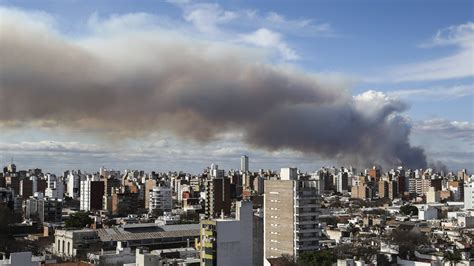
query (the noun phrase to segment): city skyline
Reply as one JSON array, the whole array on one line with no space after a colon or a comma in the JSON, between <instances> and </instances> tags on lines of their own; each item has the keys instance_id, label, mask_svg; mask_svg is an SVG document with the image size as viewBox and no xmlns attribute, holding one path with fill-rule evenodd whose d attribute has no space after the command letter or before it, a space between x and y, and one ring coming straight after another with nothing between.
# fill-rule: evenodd
<instances>
[{"instance_id":1,"label":"city skyline","mask_svg":"<svg viewBox=\"0 0 474 266\"><path fill-rule=\"evenodd\" d=\"M417 148L424 149L427 166L440 161L453 171L466 168L472 171L474 138L473 53L474 27L470 1L460 1L453 5L442 1L431 1L429 10L423 2L375 3L337 5L324 1L303 5L233 2L212 3L179 1L134 3L123 1L114 6L101 1L88 5L75 1L65 3L54 1L1 1L2 33L1 54L6 63L1 75L0 161L6 165L12 157L23 168L39 167L55 173L70 169L97 169L103 165L116 169L179 170L196 173L213 161L226 169L239 169L239 157L247 153L253 165L274 169L284 166L295 166L309 172L325 166L384 164L396 168L398 159L410 163L423 157ZM181 61L188 62L180 76L205 85L195 87L195 94L180 89L179 76L169 82L179 91L164 100L147 92L149 84L161 81L149 77L147 70L161 66L145 59L152 54L145 43L157 46L158 57L182 68ZM231 62L235 52L243 64L226 65L242 75L237 81L217 80L211 84L200 76L213 74L186 67L200 62L217 69L221 62ZM261 94L248 90L261 81L243 70L254 64L260 65L267 78L287 79L303 89L295 90L292 86L268 90L275 80L257 87ZM33 45L17 51L29 53L40 62L51 62L48 73L32 60L12 57L8 44L29 39ZM157 38L134 43L139 49L128 53L123 40L131 36L140 39L143 35ZM181 58L181 52L173 52L171 58L165 58L166 42L170 40L189 55ZM53 53L45 58L33 52L44 45L54 47ZM97 74L82 71L82 63L98 72L113 66L121 66ZM301 112L300 107L311 97L312 110ZM259 111L277 114L275 118L254 116ZM11 35L8 24L23 31L23 35ZM28 82L16 80L29 73L35 73ZM329 110L316 108L322 102L331 102ZM139 90L145 97L132 97L130 90ZM281 97L290 98L291 105L287 109L278 107L287 104ZM279 131L289 132L301 130L301 134L275 134ZM92 60L75 62L85 54ZM213 51L201 54L196 46ZM222 88L235 87L236 91L216 90ZM222 78L234 78L231 74L223 73ZM347 116L357 121L347 124ZM365 145L365 136L373 140ZM268 139L269 131L277 137ZM218 114L215 110L232 110ZM165 113L176 107L176 113ZM307 131L301 126L312 125ZM62 92L68 88L77 92ZM281 124L285 120L297 122ZM135 74L141 79L129 78ZM92 84L83 84L89 78ZM174 121L182 121L187 127Z\"/></svg>"}]
</instances>

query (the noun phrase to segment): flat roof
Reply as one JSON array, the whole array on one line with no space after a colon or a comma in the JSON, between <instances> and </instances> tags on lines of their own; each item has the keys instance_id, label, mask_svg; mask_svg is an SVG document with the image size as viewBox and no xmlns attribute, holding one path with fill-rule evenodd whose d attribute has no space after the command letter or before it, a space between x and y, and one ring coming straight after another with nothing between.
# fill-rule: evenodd
<instances>
[{"instance_id":1,"label":"flat roof","mask_svg":"<svg viewBox=\"0 0 474 266\"><path fill-rule=\"evenodd\" d=\"M200 234L200 229L199 224L168 225L158 225L154 223L145 223L143 224L133 224L108 228L97 229L98 234L101 240L105 242L112 241L128 241L133 240L154 239L178 237L199 236Z\"/></svg>"}]
</instances>

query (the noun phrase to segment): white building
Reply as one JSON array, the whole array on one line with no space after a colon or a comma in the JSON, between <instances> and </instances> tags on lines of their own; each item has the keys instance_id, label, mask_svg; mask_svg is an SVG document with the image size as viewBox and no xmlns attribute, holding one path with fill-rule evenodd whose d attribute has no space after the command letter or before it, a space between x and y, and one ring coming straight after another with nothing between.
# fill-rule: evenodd
<instances>
[{"instance_id":1,"label":"white building","mask_svg":"<svg viewBox=\"0 0 474 266\"><path fill-rule=\"evenodd\" d=\"M281 168L280 175L281 180L295 180L297 177L297 168Z\"/></svg>"},{"instance_id":2,"label":"white building","mask_svg":"<svg viewBox=\"0 0 474 266\"><path fill-rule=\"evenodd\" d=\"M471 183L465 186L464 189L464 208L467 210L474 209L474 185L472 181Z\"/></svg>"},{"instance_id":3,"label":"white building","mask_svg":"<svg viewBox=\"0 0 474 266\"><path fill-rule=\"evenodd\" d=\"M418 218L421 220L433 220L438 218L438 210L435 208L429 205L419 205L421 206L417 206L418 210Z\"/></svg>"},{"instance_id":4,"label":"white building","mask_svg":"<svg viewBox=\"0 0 474 266\"><path fill-rule=\"evenodd\" d=\"M100 241L99 237L96 230L90 229L83 229L79 230L55 230L55 241L53 245L54 250L54 254L64 257L74 257L78 255L78 251L87 249L87 246Z\"/></svg>"},{"instance_id":5,"label":"white building","mask_svg":"<svg viewBox=\"0 0 474 266\"><path fill-rule=\"evenodd\" d=\"M89 175L87 176L82 178L80 182L80 210L86 211L90 211L91 209L91 182L95 181L99 181L99 177L98 177L94 175Z\"/></svg>"},{"instance_id":6,"label":"white building","mask_svg":"<svg viewBox=\"0 0 474 266\"><path fill-rule=\"evenodd\" d=\"M212 164L211 166L210 173L211 177L216 179L223 178L225 174L225 171L223 169L219 169L217 164Z\"/></svg>"},{"instance_id":7,"label":"white building","mask_svg":"<svg viewBox=\"0 0 474 266\"><path fill-rule=\"evenodd\" d=\"M461 216L457 216L457 225L462 228L473 228L474 226L474 216L464 215L459 215Z\"/></svg>"},{"instance_id":8,"label":"white building","mask_svg":"<svg viewBox=\"0 0 474 266\"><path fill-rule=\"evenodd\" d=\"M149 211L150 213L154 211L155 210L167 211L171 211L172 207L172 201L171 188L162 186L157 186L159 187L154 187L149 193Z\"/></svg>"},{"instance_id":9,"label":"white building","mask_svg":"<svg viewBox=\"0 0 474 266\"><path fill-rule=\"evenodd\" d=\"M45 191L45 196L48 197L52 198L63 199L64 195L64 185L63 181L59 178L58 178L53 174L49 174L49 173L46 175L47 179L47 187Z\"/></svg>"},{"instance_id":10,"label":"white building","mask_svg":"<svg viewBox=\"0 0 474 266\"><path fill-rule=\"evenodd\" d=\"M241 172L243 172L244 173L249 171L249 157L245 155L241 156Z\"/></svg>"},{"instance_id":11,"label":"white building","mask_svg":"<svg viewBox=\"0 0 474 266\"><path fill-rule=\"evenodd\" d=\"M253 213L252 202L248 201L241 201L236 203L236 215L235 219L227 219L225 218L209 220L202 220L201 223L200 249L201 265L227 265L232 266L249 265L253 265Z\"/></svg>"},{"instance_id":12,"label":"white building","mask_svg":"<svg viewBox=\"0 0 474 266\"><path fill-rule=\"evenodd\" d=\"M80 176L77 172L71 170L67 176L67 193L69 197L75 198L75 199L80 197L80 181L81 177Z\"/></svg>"}]
</instances>

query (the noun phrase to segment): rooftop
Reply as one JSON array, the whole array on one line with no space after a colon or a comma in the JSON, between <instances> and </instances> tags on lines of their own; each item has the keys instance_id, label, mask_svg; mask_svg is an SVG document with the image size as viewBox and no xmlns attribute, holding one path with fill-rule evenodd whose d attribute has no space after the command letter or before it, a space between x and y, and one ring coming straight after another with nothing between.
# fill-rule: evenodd
<instances>
[{"instance_id":1,"label":"rooftop","mask_svg":"<svg viewBox=\"0 0 474 266\"><path fill-rule=\"evenodd\" d=\"M168 225L158 225L154 223L145 223L143 224L139 224L125 225L121 227L117 227L102 229L98 229L97 231L101 241L126 241L135 240L152 239L174 237L199 236L200 232L199 224Z\"/></svg>"}]
</instances>

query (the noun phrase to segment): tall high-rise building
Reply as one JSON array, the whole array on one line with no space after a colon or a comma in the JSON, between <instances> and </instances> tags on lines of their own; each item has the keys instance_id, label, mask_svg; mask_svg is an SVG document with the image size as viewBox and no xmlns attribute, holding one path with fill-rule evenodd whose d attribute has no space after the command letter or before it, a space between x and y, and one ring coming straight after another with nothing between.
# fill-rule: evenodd
<instances>
[{"instance_id":1,"label":"tall high-rise building","mask_svg":"<svg viewBox=\"0 0 474 266\"><path fill-rule=\"evenodd\" d=\"M225 174L225 173L224 169L219 169L217 164L212 164L210 170L210 177L215 178L223 178Z\"/></svg>"},{"instance_id":2,"label":"tall high-rise building","mask_svg":"<svg viewBox=\"0 0 474 266\"><path fill-rule=\"evenodd\" d=\"M167 211L171 211L172 207L172 201L171 188L163 186L157 186L159 187L155 187L150 191L149 192L149 212L158 211L163 212Z\"/></svg>"},{"instance_id":3,"label":"tall high-rise building","mask_svg":"<svg viewBox=\"0 0 474 266\"><path fill-rule=\"evenodd\" d=\"M244 155L242 156L241 157L241 172L245 173L249 171L249 157L245 155Z\"/></svg>"},{"instance_id":4,"label":"tall high-rise building","mask_svg":"<svg viewBox=\"0 0 474 266\"><path fill-rule=\"evenodd\" d=\"M396 181L386 180L380 180L378 183L378 187L379 197L382 198L388 198L392 200L398 196L398 185Z\"/></svg>"},{"instance_id":5,"label":"tall high-rise building","mask_svg":"<svg viewBox=\"0 0 474 266\"><path fill-rule=\"evenodd\" d=\"M98 176L89 176L80 181L80 210L86 211L97 210L102 209L103 205L103 198L105 190L104 181L100 181Z\"/></svg>"},{"instance_id":6,"label":"tall high-rise building","mask_svg":"<svg viewBox=\"0 0 474 266\"><path fill-rule=\"evenodd\" d=\"M467 210L473 210L474 208L474 182L471 181L471 182L464 187L464 208Z\"/></svg>"},{"instance_id":7,"label":"tall high-rise building","mask_svg":"<svg viewBox=\"0 0 474 266\"><path fill-rule=\"evenodd\" d=\"M25 218L34 220L37 219L42 223L49 222L61 222L62 214L62 209L63 203L61 199L51 198L44 198L42 193L35 193L35 195L28 198L25 202Z\"/></svg>"},{"instance_id":8,"label":"tall high-rise building","mask_svg":"<svg viewBox=\"0 0 474 266\"><path fill-rule=\"evenodd\" d=\"M288 254L297 258L301 252L318 250L320 246L319 242L321 234L321 230L319 225L320 199L315 181L308 180L288 179L283 179L283 173L281 180L264 180L265 189L264 200L264 259L279 257L283 254ZM289 171L291 177L291 171Z\"/></svg>"},{"instance_id":9,"label":"tall high-rise building","mask_svg":"<svg viewBox=\"0 0 474 266\"><path fill-rule=\"evenodd\" d=\"M341 170L336 176L336 180L337 180L336 184L336 188L337 192L343 193L344 192L348 192L350 188L349 185L349 180L348 173L346 172L342 172Z\"/></svg>"},{"instance_id":10,"label":"tall high-rise building","mask_svg":"<svg viewBox=\"0 0 474 266\"><path fill-rule=\"evenodd\" d=\"M222 218L206 220L201 220L201 228L200 241L198 245L200 251L201 265L233 265L237 266L244 265L255 265L253 261L253 219L252 202L248 201L240 201L236 203L236 219Z\"/></svg>"},{"instance_id":11,"label":"tall high-rise building","mask_svg":"<svg viewBox=\"0 0 474 266\"><path fill-rule=\"evenodd\" d=\"M230 215L231 205L231 196L230 179L226 177L221 178L215 178L205 181L205 214L207 218L219 217L222 212L226 215Z\"/></svg>"},{"instance_id":12,"label":"tall high-rise building","mask_svg":"<svg viewBox=\"0 0 474 266\"><path fill-rule=\"evenodd\" d=\"M24 180L20 180L20 189L19 194L23 197L21 198L26 199L33 195L36 191L37 193L37 181L35 176L31 176L33 177L22 179Z\"/></svg>"},{"instance_id":13,"label":"tall high-rise building","mask_svg":"<svg viewBox=\"0 0 474 266\"><path fill-rule=\"evenodd\" d=\"M149 207L150 197L150 193L153 189L153 188L157 186L157 181L154 179L147 179L145 182L144 189L145 187L145 192L144 197L145 195L144 202L145 208L148 209Z\"/></svg>"},{"instance_id":14,"label":"tall high-rise building","mask_svg":"<svg viewBox=\"0 0 474 266\"><path fill-rule=\"evenodd\" d=\"M76 199L80 197L80 176L77 172L73 171L69 171L68 175L67 176L67 192L68 196L73 198Z\"/></svg>"},{"instance_id":15,"label":"tall high-rise building","mask_svg":"<svg viewBox=\"0 0 474 266\"><path fill-rule=\"evenodd\" d=\"M47 179L47 184L46 182L47 187L45 191L45 196L47 197L54 198L63 199L64 195L64 184L62 179L57 177L53 174L48 174L46 175Z\"/></svg>"}]
</instances>

